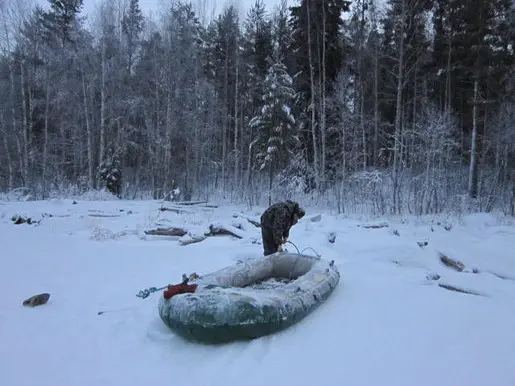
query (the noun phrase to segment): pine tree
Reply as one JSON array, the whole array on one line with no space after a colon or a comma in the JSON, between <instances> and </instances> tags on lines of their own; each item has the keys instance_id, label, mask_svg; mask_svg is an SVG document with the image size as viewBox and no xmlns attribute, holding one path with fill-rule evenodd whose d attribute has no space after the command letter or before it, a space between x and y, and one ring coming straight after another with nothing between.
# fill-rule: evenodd
<instances>
[{"instance_id":1,"label":"pine tree","mask_svg":"<svg viewBox=\"0 0 515 386\"><path fill-rule=\"evenodd\" d=\"M112 146L107 149L105 153L105 157L101 163L99 167L99 179L102 185L111 193L121 199L122 178L120 156L119 152L117 151Z\"/></svg>"},{"instance_id":2,"label":"pine tree","mask_svg":"<svg viewBox=\"0 0 515 386\"><path fill-rule=\"evenodd\" d=\"M139 39L143 29L144 23L143 16L139 4L139 0L130 0L129 9L122 19L122 31L126 40L127 60L127 65L128 75L130 76L133 67L134 57Z\"/></svg>"},{"instance_id":3,"label":"pine tree","mask_svg":"<svg viewBox=\"0 0 515 386\"><path fill-rule=\"evenodd\" d=\"M250 121L250 125L257 133L253 142L256 153L256 163L259 170L269 169L269 187L271 191L275 174L282 170L287 164L299 144L299 140L295 128L296 123L291 108L295 94L292 77L288 74L285 64L279 63L273 64L270 68L263 84L261 111ZM268 200L271 202L271 195Z\"/></svg>"},{"instance_id":4,"label":"pine tree","mask_svg":"<svg viewBox=\"0 0 515 386\"><path fill-rule=\"evenodd\" d=\"M244 43L243 58L245 65L245 76L246 86L248 93L249 111L252 117L260 105L261 91L262 83L267 73L272 53L272 37L271 24L267 16L264 4L262 0L256 0L255 4L250 9L244 24L244 28L243 39Z\"/></svg>"},{"instance_id":5,"label":"pine tree","mask_svg":"<svg viewBox=\"0 0 515 386\"><path fill-rule=\"evenodd\" d=\"M68 42L73 43L71 32L73 28L73 25L76 20L78 15L80 12L83 5L83 0L48 0L50 4L50 11L45 13L45 18L47 23L47 27L51 33L55 33L60 39L63 46Z\"/></svg>"}]
</instances>

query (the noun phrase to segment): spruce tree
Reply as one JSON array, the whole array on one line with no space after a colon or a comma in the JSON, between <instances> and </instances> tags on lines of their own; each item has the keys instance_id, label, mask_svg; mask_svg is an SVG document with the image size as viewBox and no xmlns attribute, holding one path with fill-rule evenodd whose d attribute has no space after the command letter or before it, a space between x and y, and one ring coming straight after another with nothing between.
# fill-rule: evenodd
<instances>
[{"instance_id":1,"label":"spruce tree","mask_svg":"<svg viewBox=\"0 0 515 386\"><path fill-rule=\"evenodd\" d=\"M256 134L253 142L255 151L255 158L257 169L262 170L268 169L270 192L273 185L274 176L286 166L298 145L299 141L295 128L296 123L291 108L295 94L292 77L288 74L285 64L279 63L273 64L270 68L263 84L261 110L250 122L250 126L255 130Z\"/></svg>"}]
</instances>

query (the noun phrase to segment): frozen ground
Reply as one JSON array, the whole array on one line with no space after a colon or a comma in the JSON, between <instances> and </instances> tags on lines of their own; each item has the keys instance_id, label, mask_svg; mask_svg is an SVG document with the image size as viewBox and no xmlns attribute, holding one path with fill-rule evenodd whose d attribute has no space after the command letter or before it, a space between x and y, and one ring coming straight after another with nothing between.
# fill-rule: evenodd
<instances>
[{"instance_id":1,"label":"frozen ground","mask_svg":"<svg viewBox=\"0 0 515 386\"><path fill-rule=\"evenodd\" d=\"M327 302L298 324L281 333L248 342L216 346L204 346L185 342L166 329L157 315L158 292L143 300L135 296L140 289L179 282L183 273L209 273L244 257L261 255L260 231L245 219L236 219L231 215L244 212L257 219L262 207L249 211L236 207L211 208L188 207L180 214L159 211L160 202L101 201L0 202L0 386L105 386L235 385L412 386L511 386L515 384L515 306L515 226L501 225L495 218L481 213L439 224L427 219L408 218L396 220L369 221L339 217L323 212L319 222L309 221L318 211L309 210L305 218L292 230L290 239L301 249L311 247L327 259L335 259L343 278ZM244 238L210 237L200 243L181 246L174 237L144 235L144 231L159 226L182 225L199 232L212 222L231 223L240 221ZM52 294L48 304L33 309L21 306L23 300L42 291ZM459 273L439 263L438 251L465 264L465 270ZM40 223L14 225L12 215L30 216ZM479 294L460 293L439 287L439 282ZM361 225L377 225L387 221L389 227L367 229ZM327 241L330 232L337 234L334 244ZM427 278L439 274L440 280ZM427 247L416 244L427 241Z\"/></svg>"}]
</instances>

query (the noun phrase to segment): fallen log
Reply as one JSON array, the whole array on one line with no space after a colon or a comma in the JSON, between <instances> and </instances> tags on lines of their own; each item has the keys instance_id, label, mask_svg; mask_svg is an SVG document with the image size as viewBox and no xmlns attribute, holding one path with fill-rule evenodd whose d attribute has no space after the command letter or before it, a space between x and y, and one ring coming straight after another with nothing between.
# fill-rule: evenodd
<instances>
[{"instance_id":1,"label":"fallen log","mask_svg":"<svg viewBox=\"0 0 515 386\"><path fill-rule=\"evenodd\" d=\"M174 227L170 227L168 228L159 228L151 230L145 231L143 232L147 235L164 236L176 236L180 237L184 236L188 233L185 229L181 228Z\"/></svg>"},{"instance_id":2,"label":"fallen log","mask_svg":"<svg viewBox=\"0 0 515 386\"><path fill-rule=\"evenodd\" d=\"M180 201L178 202L174 202L174 205L189 206L205 204L207 205L209 203L206 201Z\"/></svg>"},{"instance_id":3,"label":"fallen log","mask_svg":"<svg viewBox=\"0 0 515 386\"><path fill-rule=\"evenodd\" d=\"M389 227L389 224L385 223L380 223L380 224L362 225L358 225L358 227L361 227L367 229L377 229Z\"/></svg>"},{"instance_id":4,"label":"fallen log","mask_svg":"<svg viewBox=\"0 0 515 386\"><path fill-rule=\"evenodd\" d=\"M240 239L242 239L245 235L246 234L239 229L233 226L226 225L220 224L211 224L209 227L209 232L206 236L228 235L236 237Z\"/></svg>"},{"instance_id":5,"label":"fallen log","mask_svg":"<svg viewBox=\"0 0 515 386\"><path fill-rule=\"evenodd\" d=\"M160 207L159 210L162 211L168 211L179 214L192 214L195 212L188 211L184 209L180 208L164 207Z\"/></svg>"},{"instance_id":6,"label":"fallen log","mask_svg":"<svg viewBox=\"0 0 515 386\"><path fill-rule=\"evenodd\" d=\"M461 272L465 269L465 265L461 262L457 260L452 259L445 255L441 253L439 253L439 258L442 263L449 268L453 269L459 272Z\"/></svg>"},{"instance_id":7,"label":"fallen log","mask_svg":"<svg viewBox=\"0 0 515 386\"><path fill-rule=\"evenodd\" d=\"M121 217L121 215L115 214L97 214L92 213L88 214L89 217L106 218L112 218Z\"/></svg>"},{"instance_id":8,"label":"fallen log","mask_svg":"<svg viewBox=\"0 0 515 386\"><path fill-rule=\"evenodd\" d=\"M179 240L179 244L183 246L184 246L200 242L206 239L209 236L203 235L188 235L190 234L186 235Z\"/></svg>"},{"instance_id":9,"label":"fallen log","mask_svg":"<svg viewBox=\"0 0 515 386\"><path fill-rule=\"evenodd\" d=\"M474 291L461 288L451 285L442 283L438 283L438 286L445 289L450 291L479 296L486 296L482 294Z\"/></svg>"}]
</instances>

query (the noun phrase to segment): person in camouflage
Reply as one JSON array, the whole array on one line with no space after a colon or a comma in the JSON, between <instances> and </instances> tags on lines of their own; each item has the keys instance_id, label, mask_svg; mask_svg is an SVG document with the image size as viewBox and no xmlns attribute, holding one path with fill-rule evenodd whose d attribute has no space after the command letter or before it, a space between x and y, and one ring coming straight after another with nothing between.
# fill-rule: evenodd
<instances>
[{"instance_id":1,"label":"person in camouflage","mask_svg":"<svg viewBox=\"0 0 515 386\"><path fill-rule=\"evenodd\" d=\"M301 208L297 202L288 200L284 202L275 203L265 210L260 219L263 247L265 256L278 252L282 252L282 245L288 240L290 228L294 225L305 215L305 211Z\"/></svg>"}]
</instances>

